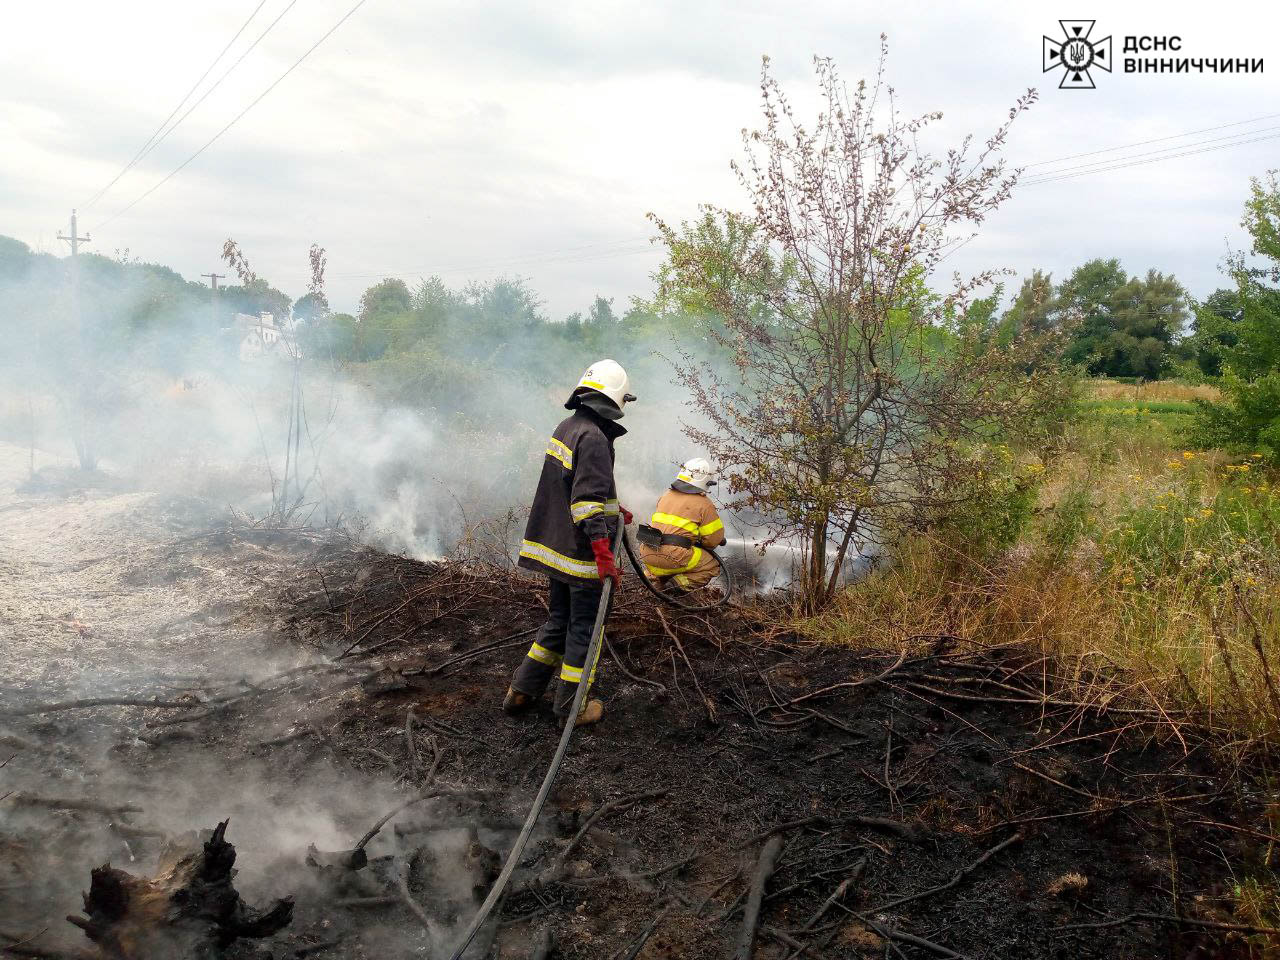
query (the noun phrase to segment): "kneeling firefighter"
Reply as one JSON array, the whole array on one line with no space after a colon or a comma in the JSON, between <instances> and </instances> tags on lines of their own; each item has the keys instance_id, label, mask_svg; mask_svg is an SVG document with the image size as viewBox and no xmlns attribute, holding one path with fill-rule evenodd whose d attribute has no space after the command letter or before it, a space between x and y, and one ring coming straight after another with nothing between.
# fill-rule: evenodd
<instances>
[{"instance_id":1,"label":"kneeling firefighter","mask_svg":"<svg viewBox=\"0 0 1280 960\"><path fill-rule=\"evenodd\" d=\"M553 705L562 725L567 719L579 682L593 682L596 664L585 663L605 578L613 579L616 591L621 575L610 543L618 522L631 523L632 515L618 504L614 475L614 441L627 432L619 423L626 403L634 400L624 368L608 359L591 364L564 405L574 412L559 424L550 438L518 561L520 567L545 573L550 579L548 618L512 678L503 706L509 715L524 712L539 699L558 669L560 679ZM603 714L602 702L584 697L577 725L599 722Z\"/></svg>"},{"instance_id":2,"label":"kneeling firefighter","mask_svg":"<svg viewBox=\"0 0 1280 960\"><path fill-rule=\"evenodd\" d=\"M707 492L716 482L711 465L704 458L693 458L683 465L676 479L658 501L649 525L659 536L642 528L637 537L640 544L640 555L649 575L662 584L667 577L680 589L689 590L704 586L718 573L719 562L706 551L724 544L725 536L722 522Z\"/></svg>"}]
</instances>

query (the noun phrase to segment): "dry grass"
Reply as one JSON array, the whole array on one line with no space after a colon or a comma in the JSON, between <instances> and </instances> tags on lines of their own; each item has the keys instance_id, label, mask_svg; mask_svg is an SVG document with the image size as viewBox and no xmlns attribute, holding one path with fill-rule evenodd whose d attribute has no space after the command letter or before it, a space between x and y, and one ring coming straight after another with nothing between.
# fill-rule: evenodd
<instances>
[{"instance_id":1,"label":"dry grass","mask_svg":"<svg viewBox=\"0 0 1280 960\"><path fill-rule=\"evenodd\" d=\"M913 635L949 634L982 645L1019 644L1052 658L1080 701L1150 707L1216 733L1221 742L1246 747L1263 741L1280 746L1280 481L1256 458L1183 450L1169 431L1095 416L1075 428L1067 452L1044 471L1035 511L1014 544L985 557L953 534L935 533L905 543L892 566L877 571L844 593L829 612L799 624L810 636L859 645L894 648ZM1179 385L1154 385L1174 393Z\"/></svg>"},{"instance_id":2,"label":"dry grass","mask_svg":"<svg viewBox=\"0 0 1280 960\"><path fill-rule=\"evenodd\" d=\"M1092 400L1123 401L1133 403L1189 403L1197 400L1216 401L1221 397L1218 387L1207 384L1189 384L1172 381L1159 381L1133 384L1107 379L1093 379L1085 384L1085 397Z\"/></svg>"},{"instance_id":3,"label":"dry grass","mask_svg":"<svg viewBox=\"0 0 1280 960\"><path fill-rule=\"evenodd\" d=\"M1080 702L1157 708L1215 731L1229 742L1244 746L1260 738L1280 745L1280 701L1276 700L1280 654L1280 591L1237 585L1200 590L1188 584L1171 584L1153 591L1102 570L1100 552L1086 541L1066 562L1052 566L1025 548L1016 548L994 566L963 556L939 541L924 537L911 543L894 569L877 572L841 597L834 609L803 626L809 633L840 642L892 648L915 635L952 635L982 646L1021 645L1054 658L1056 676L1067 679Z\"/></svg>"}]
</instances>

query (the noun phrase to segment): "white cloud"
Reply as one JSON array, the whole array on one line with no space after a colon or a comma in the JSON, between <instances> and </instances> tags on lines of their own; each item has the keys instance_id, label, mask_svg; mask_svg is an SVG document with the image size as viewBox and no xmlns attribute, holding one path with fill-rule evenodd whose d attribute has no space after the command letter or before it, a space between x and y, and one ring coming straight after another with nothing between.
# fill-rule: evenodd
<instances>
[{"instance_id":1,"label":"white cloud","mask_svg":"<svg viewBox=\"0 0 1280 960\"><path fill-rule=\"evenodd\" d=\"M908 112L941 109L946 139L989 132L1024 88L1039 86L1042 100L1015 128L1008 150L1013 162L1031 162L1277 113L1276 62L1263 75L1100 75L1097 91L1063 91L1040 68L1040 36L1057 30L1058 11L1003 4L727 3L406 4L372 0L212 148L148 199L95 234L97 250L125 248L193 276L216 267L222 240L235 235L261 272L295 295L305 287L307 246L314 240L329 248L332 300L349 309L376 276L445 273L451 283L505 271L529 277L554 316L582 308L596 291L619 300L645 291L658 254L633 240L648 236L647 210L678 220L704 201L733 204L739 196L727 162L739 152L738 130L757 123L759 57L767 52L799 102L812 103L809 61L814 52L833 55L850 81L872 69L881 30L891 35L890 79ZM0 42L0 231L48 248L65 215L114 175L248 15L254 0L212 6L157 0L127 0L111 5L72 1L9 8ZM1279 140L1024 188L949 265L966 272L990 265L1052 269L1059 276L1088 256L1119 256L1129 270L1171 270L1198 294L1213 288L1227 237L1239 242L1238 219L1248 177L1276 164ZM91 229L179 164L260 92L349 8L351 0L302 0L179 130L81 219ZM1117 58L1126 33L1179 34L1188 56L1265 57L1280 15L1253 3L1129 3L1110 4L1096 29L1115 36ZM270 0L236 49L246 45L288 2Z\"/></svg>"}]
</instances>

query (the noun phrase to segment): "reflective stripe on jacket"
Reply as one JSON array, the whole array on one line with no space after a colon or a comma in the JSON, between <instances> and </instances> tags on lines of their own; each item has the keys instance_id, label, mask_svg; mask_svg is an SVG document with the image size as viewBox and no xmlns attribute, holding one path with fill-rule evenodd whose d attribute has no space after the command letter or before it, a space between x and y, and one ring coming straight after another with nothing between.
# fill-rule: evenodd
<instances>
[{"instance_id":1,"label":"reflective stripe on jacket","mask_svg":"<svg viewBox=\"0 0 1280 960\"><path fill-rule=\"evenodd\" d=\"M609 537L619 515L614 478L614 440L627 431L619 425L598 416L583 405L558 425L548 443L541 472L517 563L523 568L539 571L568 582L599 579L591 544L593 540Z\"/></svg>"},{"instance_id":2,"label":"reflective stripe on jacket","mask_svg":"<svg viewBox=\"0 0 1280 960\"><path fill-rule=\"evenodd\" d=\"M665 576L692 571L703 558L704 548L715 548L725 542L723 524L715 507L708 496L690 485L679 482L661 496L649 524L664 533L689 537L695 545L690 548L671 545L659 547L641 546L641 559L654 576Z\"/></svg>"}]
</instances>

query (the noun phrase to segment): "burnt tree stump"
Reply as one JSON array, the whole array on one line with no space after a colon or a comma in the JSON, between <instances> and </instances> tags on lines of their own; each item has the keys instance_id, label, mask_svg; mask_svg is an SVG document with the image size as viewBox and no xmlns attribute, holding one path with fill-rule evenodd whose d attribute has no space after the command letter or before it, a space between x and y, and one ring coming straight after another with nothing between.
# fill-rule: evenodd
<instances>
[{"instance_id":1,"label":"burnt tree stump","mask_svg":"<svg viewBox=\"0 0 1280 960\"><path fill-rule=\"evenodd\" d=\"M257 910L246 905L232 884L236 849L224 839L228 821L222 821L202 844L194 833L165 845L154 878L138 877L106 864L91 871L91 887L83 896L85 918L69 915L66 920L80 927L108 960L212 960L226 956L228 948L240 938L259 938L272 935L292 922L293 898L280 899L268 910Z\"/></svg>"}]
</instances>

